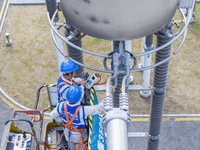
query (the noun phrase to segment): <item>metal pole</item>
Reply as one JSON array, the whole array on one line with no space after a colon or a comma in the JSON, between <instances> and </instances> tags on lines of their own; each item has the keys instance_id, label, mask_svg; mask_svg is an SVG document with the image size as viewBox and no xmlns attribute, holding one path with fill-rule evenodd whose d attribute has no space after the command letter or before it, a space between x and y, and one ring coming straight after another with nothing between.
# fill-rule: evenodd
<instances>
[{"instance_id":1,"label":"metal pole","mask_svg":"<svg viewBox=\"0 0 200 150\"><path fill-rule=\"evenodd\" d=\"M143 48L144 51L149 51L153 49L154 48L153 43L153 34L150 35L145 38L145 44ZM150 84L150 74L151 70L149 68L148 70L144 70L143 73L143 85L145 86L149 86ZM152 55L150 54L148 54L146 55L143 56L144 61L143 59L143 65L142 67L150 66L151 64L151 60L152 56L151 58ZM146 98L150 96L151 96L151 91L140 91L140 95L145 98Z\"/></svg>"},{"instance_id":2,"label":"metal pole","mask_svg":"<svg viewBox=\"0 0 200 150\"><path fill-rule=\"evenodd\" d=\"M130 51L128 52L132 53L132 40L126 40L125 43L125 50Z\"/></svg>"},{"instance_id":3,"label":"metal pole","mask_svg":"<svg viewBox=\"0 0 200 150\"><path fill-rule=\"evenodd\" d=\"M154 86L152 99L151 110L149 128L149 134L147 150L158 150L159 140L160 131L162 118L163 112L164 102L165 96L165 92L167 81L168 69L169 65L169 61L167 61L167 62L160 65L155 68L154 79ZM170 41L173 37L174 36L171 36L173 32L172 24L170 22L166 27L158 32L157 37L157 47L161 46ZM169 57L170 57L171 47L171 45L169 45L161 50L156 52L156 57L155 62L157 63Z\"/></svg>"},{"instance_id":4,"label":"metal pole","mask_svg":"<svg viewBox=\"0 0 200 150\"><path fill-rule=\"evenodd\" d=\"M108 121L107 128L107 149L110 150L128 150L128 139L127 124L124 120L118 119L114 119L109 122Z\"/></svg>"},{"instance_id":5,"label":"metal pole","mask_svg":"<svg viewBox=\"0 0 200 150\"><path fill-rule=\"evenodd\" d=\"M128 150L128 130L127 128L128 116L126 111L120 110L120 108L112 108L114 109L107 112L106 113L107 134L107 149L110 150Z\"/></svg>"},{"instance_id":6,"label":"metal pole","mask_svg":"<svg viewBox=\"0 0 200 150\"><path fill-rule=\"evenodd\" d=\"M62 55L57 47L56 45L55 48L57 59L58 67L60 71L60 67L61 63L65 60L65 57ZM62 40L54 33L53 32L55 39L55 40L59 46L62 50L63 52L63 47ZM54 26L57 31L59 32L61 31L57 29L57 26ZM60 74L61 74L61 73L59 70Z\"/></svg>"},{"instance_id":7,"label":"metal pole","mask_svg":"<svg viewBox=\"0 0 200 150\"><path fill-rule=\"evenodd\" d=\"M132 40L126 40L125 43L125 50L131 53L132 53ZM129 77L129 83L133 82L134 77L131 75Z\"/></svg>"},{"instance_id":8,"label":"metal pole","mask_svg":"<svg viewBox=\"0 0 200 150\"><path fill-rule=\"evenodd\" d=\"M143 37L142 40L141 51L142 53L146 51L144 51L145 40L146 42L146 37ZM144 65L144 55L142 55L141 58L141 62L142 63L138 64L138 68L142 68Z\"/></svg>"},{"instance_id":9,"label":"metal pole","mask_svg":"<svg viewBox=\"0 0 200 150\"><path fill-rule=\"evenodd\" d=\"M46 0L47 12L48 10L51 20L57 8L57 1L55 0ZM57 59L58 67L59 69L61 64L65 59L65 58L59 51L59 50L55 44L55 48ZM62 40L56 35L58 34L53 33L55 38L56 43L57 43L62 50L63 50ZM54 21L57 22L59 21L59 17L57 13L54 18ZM60 29L59 31L58 26L54 26L54 27L60 34ZM61 75L61 72L60 73Z\"/></svg>"}]
</instances>

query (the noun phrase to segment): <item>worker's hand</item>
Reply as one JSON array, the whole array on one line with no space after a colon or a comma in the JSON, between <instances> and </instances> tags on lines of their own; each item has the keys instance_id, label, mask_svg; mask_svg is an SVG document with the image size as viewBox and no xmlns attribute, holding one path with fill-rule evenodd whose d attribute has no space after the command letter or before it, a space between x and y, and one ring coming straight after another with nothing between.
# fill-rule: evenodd
<instances>
[{"instance_id":1,"label":"worker's hand","mask_svg":"<svg viewBox=\"0 0 200 150\"><path fill-rule=\"evenodd\" d=\"M85 86L85 85L89 80L88 79L84 81L84 79L83 80L82 78L81 85Z\"/></svg>"},{"instance_id":2,"label":"worker's hand","mask_svg":"<svg viewBox=\"0 0 200 150\"><path fill-rule=\"evenodd\" d=\"M111 93L113 94L115 91L115 87L113 86L111 86L111 91L112 89Z\"/></svg>"}]
</instances>

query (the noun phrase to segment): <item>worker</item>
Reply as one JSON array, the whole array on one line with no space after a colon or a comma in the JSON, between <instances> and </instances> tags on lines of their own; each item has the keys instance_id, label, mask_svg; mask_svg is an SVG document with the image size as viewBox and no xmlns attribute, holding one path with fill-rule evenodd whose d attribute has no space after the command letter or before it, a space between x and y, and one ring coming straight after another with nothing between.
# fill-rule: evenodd
<instances>
[{"instance_id":1,"label":"worker","mask_svg":"<svg viewBox=\"0 0 200 150\"><path fill-rule=\"evenodd\" d=\"M84 86L87 82L89 80L85 80L84 82L84 79L78 78L74 78L75 74L75 71L78 70L79 67L71 60L66 60L62 62L60 66L60 72L62 73L61 77L60 75L57 81L57 90L59 101L66 101L66 95L67 89L71 86L76 84L80 84L82 89L84 90Z\"/></svg>"},{"instance_id":2,"label":"worker","mask_svg":"<svg viewBox=\"0 0 200 150\"><path fill-rule=\"evenodd\" d=\"M50 113L50 117L54 119L58 119L61 116L64 128L64 133L65 137L68 142L68 147L69 145L70 150L83 150L87 149L87 144L86 142L88 137L87 136L87 118L89 115L93 115L101 113L104 109L104 104L102 100L98 105L88 106L86 106L82 105L81 101L84 94L84 93L83 89L79 86L75 85L76 86L70 86L66 93L67 101L64 101L58 104L56 108ZM114 87L112 93L115 91Z\"/></svg>"}]
</instances>

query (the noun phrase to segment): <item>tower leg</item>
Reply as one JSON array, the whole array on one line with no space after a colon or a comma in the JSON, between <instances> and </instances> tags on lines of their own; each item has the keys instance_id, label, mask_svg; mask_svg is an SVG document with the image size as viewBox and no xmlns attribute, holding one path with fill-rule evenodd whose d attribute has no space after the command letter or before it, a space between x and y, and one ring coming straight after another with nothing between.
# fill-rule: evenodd
<instances>
[{"instance_id":1,"label":"tower leg","mask_svg":"<svg viewBox=\"0 0 200 150\"><path fill-rule=\"evenodd\" d=\"M143 48L144 51L149 51L153 49L154 48L153 43L153 34L150 35L145 38L145 44ZM149 86L150 84L150 74L151 70L149 68L148 70L144 70L143 73L143 85L145 86ZM150 66L151 64L151 54L146 55L142 56L143 58L143 65L142 67ZM140 95L145 98L146 98L150 96L151 96L151 91L140 91Z\"/></svg>"},{"instance_id":2,"label":"tower leg","mask_svg":"<svg viewBox=\"0 0 200 150\"><path fill-rule=\"evenodd\" d=\"M58 67L60 71L60 67L61 63L65 60L65 58L60 52L56 46L55 45L55 49L57 58ZM53 33L55 38L55 40L61 49L63 50L63 46L62 41L56 34L57 33ZM57 28L57 26L54 27ZM57 30L59 31L58 28ZM60 73L61 75L61 72Z\"/></svg>"},{"instance_id":3,"label":"tower leg","mask_svg":"<svg viewBox=\"0 0 200 150\"><path fill-rule=\"evenodd\" d=\"M131 53L132 53L132 40L126 40L125 43L125 50ZM133 83L134 77L131 75L130 74L129 80L129 84Z\"/></svg>"},{"instance_id":4,"label":"tower leg","mask_svg":"<svg viewBox=\"0 0 200 150\"><path fill-rule=\"evenodd\" d=\"M51 20L53 16L55 11L56 11L57 7L57 1L55 0L46 0L46 3L47 9L49 13ZM61 64L65 59L65 57L61 54L56 46L55 45L55 49L57 58L58 67L59 69ZM62 41L55 33L53 33L55 38L56 43L57 43L62 50L63 50L63 46ZM57 14L55 17L55 20L53 21L57 22L59 21L59 17ZM58 27L56 26L53 27L59 31L60 30L56 28ZM61 75L61 72L60 73Z\"/></svg>"},{"instance_id":5,"label":"tower leg","mask_svg":"<svg viewBox=\"0 0 200 150\"><path fill-rule=\"evenodd\" d=\"M141 52L144 52L144 47L146 39L146 37L143 37L142 40ZM144 56L141 56L141 62L142 63L138 64L138 68L140 68L144 67Z\"/></svg>"}]
</instances>

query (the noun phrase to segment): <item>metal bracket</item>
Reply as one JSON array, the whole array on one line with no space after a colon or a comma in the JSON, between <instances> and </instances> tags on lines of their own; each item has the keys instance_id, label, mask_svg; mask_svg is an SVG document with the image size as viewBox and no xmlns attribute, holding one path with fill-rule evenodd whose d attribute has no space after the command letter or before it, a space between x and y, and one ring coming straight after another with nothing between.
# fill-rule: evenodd
<instances>
[{"instance_id":1,"label":"metal bracket","mask_svg":"<svg viewBox=\"0 0 200 150\"><path fill-rule=\"evenodd\" d=\"M106 112L103 116L102 122L103 122L105 126L109 121L110 121L114 119L118 119L123 120L128 123L129 123L130 119L130 115L129 115L128 111L124 111L119 108L113 108L113 110L111 111Z\"/></svg>"},{"instance_id":2,"label":"metal bracket","mask_svg":"<svg viewBox=\"0 0 200 150\"><path fill-rule=\"evenodd\" d=\"M150 139L154 141L157 140L158 140L160 135L155 136L149 135Z\"/></svg>"},{"instance_id":3,"label":"metal bracket","mask_svg":"<svg viewBox=\"0 0 200 150\"><path fill-rule=\"evenodd\" d=\"M157 32L156 35L162 37L168 38L172 38L174 36L173 33L173 28L172 28L174 24L174 20L171 20L165 27Z\"/></svg>"},{"instance_id":4,"label":"metal bracket","mask_svg":"<svg viewBox=\"0 0 200 150\"><path fill-rule=\"evenodd\" d=\"M179 0L179 6L177 7L182 8L192 8L192 5L194 0Z\"/></svg>"},{"instance_id":5,"label":"metal bracket","mask_svg":"<svg viewBox=\"0 0 200 150\"><path fill-rule=\"evenodd\" d=\"M153 49L154 49L154 45L153 44L149 47L146 46L146 43L143 47L145 52L149 51Z\"/></svg>"},{"instance_id":6,"label":"metal bracket","mask_svg":"<svg viewBox=\"0 0 200 150\"><path fill-rule=\"evenodd\" d=\"M166 87L161 88L153 87L153 90L157 93L163 93L166 89Z\"/></svg>"}]
</instances>

